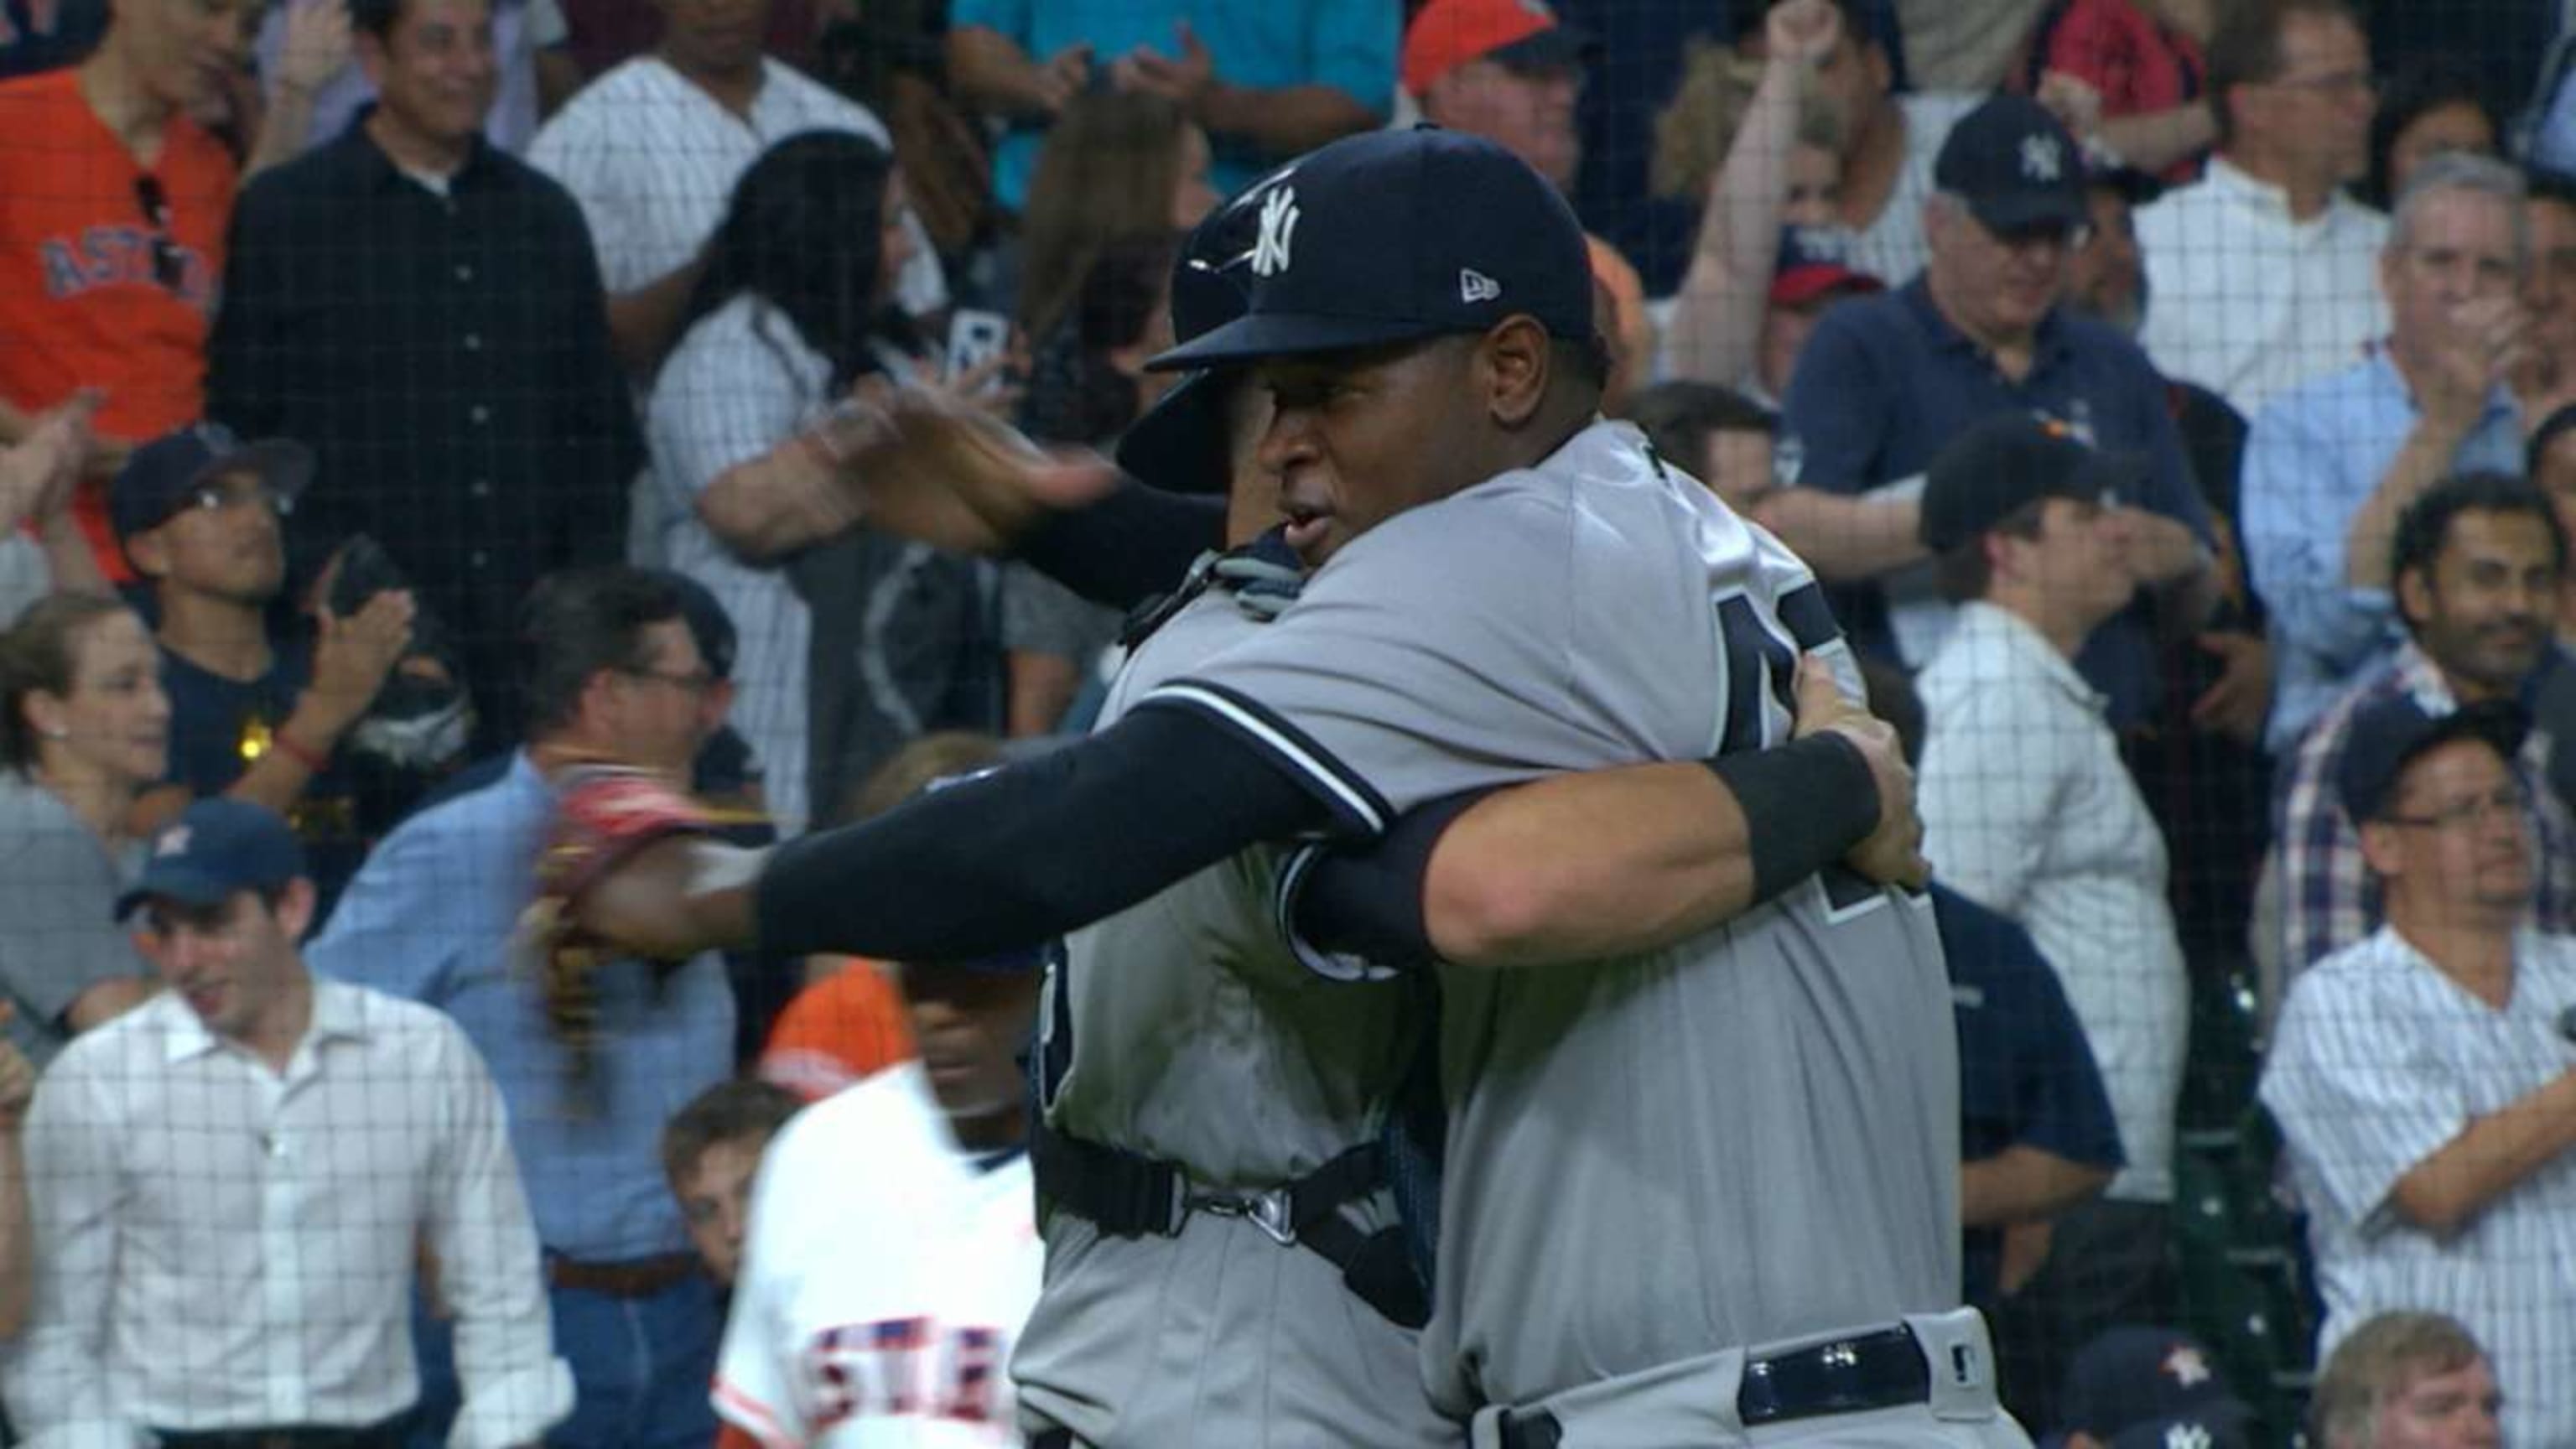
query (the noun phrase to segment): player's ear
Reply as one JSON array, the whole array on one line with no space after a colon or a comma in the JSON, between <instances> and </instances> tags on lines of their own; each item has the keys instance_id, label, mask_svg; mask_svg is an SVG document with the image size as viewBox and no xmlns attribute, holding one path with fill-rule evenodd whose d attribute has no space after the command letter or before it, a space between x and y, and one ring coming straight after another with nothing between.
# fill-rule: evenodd
<instances>
[{"instance_id":1,"label":"player's ear","mask_svg":"<svg viewBox=\"0 0 2576 1449\"><path fill-rule=\"evenodd\" d=\"M1509 317L1488 331L1477 344L1476 379L1492 421L1511 431L1526 425L1537 413L1547 394L1551 368L1551 339L1543 325L1526 314Z\"/></svg>"}]
</instances>

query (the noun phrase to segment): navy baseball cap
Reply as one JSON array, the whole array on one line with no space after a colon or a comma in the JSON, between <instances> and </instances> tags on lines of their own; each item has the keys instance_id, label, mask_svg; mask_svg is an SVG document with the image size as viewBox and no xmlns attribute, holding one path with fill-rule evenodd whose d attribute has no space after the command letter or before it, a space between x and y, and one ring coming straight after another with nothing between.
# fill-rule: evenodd
<instances>
[{"instance_id":1,"label":"navy baseball cap","mask_svg":"<svg viewBox=\"0 0 2576 1449\"><path fill-rule=\"evenodd\" d=\"M170 899L192 907L214 907L242 890L273 890L307 874L303 850L284 818L261 805L212 796L192 802L177 821L153 837L150 855L139 882L116 901L117 918L122 920L148 899Z\"/></svg>"},{"instance_id":2,"label":"navy baseball cap","mask_svg":"<svg viewBox=\"0 0 2576 1449\"><path fill-rule=\"evenodd\" d=\"M1941 451L1927 470L1918 523L1920 540L1935 554L1964 545L2033 501L2055 496L2082 501L2105 501L2135 496L2148 477L2149 465L2143 456L2098 451L2077 439L2065 425L2016 412L1992 416L1970 426Z\"/></svg>"},{"instance_id":3,"label":"navy baseball cap","mask_svg":"<svg viewBox=\"0 0 2576 1449\"><path fill-rule=\"evenodd\" d=\"M313 453L301 443L281 438L244 443L220 423L200 422L177 429L135 449L110 486L109 507L111 522L120 542L159 526L176 512L192 490L209 478L241 468L253 471L288 505L310 484L316 467Z\"/></svg>"},{"instance_id":4,"label":"navy baseball cap","mask_svg":"<svg viewBox=\"0 0 2576 1449\"><path fill-rule=\"evenodd\" d=\"M1224 494L1230 486L1224 379L1208 368L1189 373L1130 426L1117 445L1116 458L1121 469L1156 488L1179 493ZM1207 216L1189 235L1173 265L1169 301L1175 344L1186 344L1242 316L1247 306L1246 273L1256 235L1259 208L1239 197Z\"/></svg>"},{"instance_id":5,"label":"navy baseball cap","mask_svg":"<svg viewBox=\"0 0 2576 1449\"><path fill-rule=\"evenodd\" d=\"M2060 1400L2060 1427L2121 1446L2140 1443L2162 1446L2169 1441L2161 1436L2133 1440L2131 1434L2188 1423L2201 1426L2211 1437L2204 1442L2215 1449L2246 1444L2245 1425L2252 1415L2219 1373L2215 1358L2197 1338L2177 1330L2123 1324L2104 1331L2079 1351L2069 1370Z\"/></svg>"},{"instance_id":6,"label":"navy baseball cap","mask_svg":"<svg viewBox=\"0 0 2576 1449\"><path fill-rule=\"evenodd\" d=\"M1954 124L1935 159L1934 180L1938 190L1960 196L1980 223L1993 232L2006 235L2041 226L2080 227L2088 222L2086 165L2079 146L2050 112L2028 97L2002 93L1988 100Z\"/></svg>"},{"instance_id":7,"label":"navy baseball cap","mask_svg":"<svg viewBox=\"0 0 2576 1449\"><path fill-rule=\"evenodd\" d=\"M2521 706L2508 701L2479 702L2436 715L2410 694L2402 693L2361 707L2350 718L2335 783L2349 819L2357 823L2382 818L2394 800L2404 769L2418 758L2440 746L2461 739L2484 740L2509 764L2516 760L2531 724Z\"/></svg>"},{"instance_id":8,"label":"navy baseball cap","mask_svg":"<svg viewBox=\"0 0 2576 1449\"><path fill-rule=\"evenodd\" d=\"M1838 291L1875 292L1885 290L1882 280L1851 265L1849 233L1839 228L1787 226L1783 227L1768 299L1773 306L1798 307Z\"/></svg>"},{"instance_id":9,"label":"navy baseball cap","mask_svg":"<svg viewBox=\"0 0 2576 1449\"><path fill-rule=\"evenodd\" d=\"M1365 133L1331 143L1272 172L1227 205L1252 211L1251 243L1241 256L1247 297L1244 315L1149 361L1149 369L1168 370L1355 349L1447 335L1480 333L1512 315L1531 315L1557 339L1594 339L1592 274L1584 234L1563 196L1526 163L1490 140L1427 126Z\"/></svg>"}]
</instances>

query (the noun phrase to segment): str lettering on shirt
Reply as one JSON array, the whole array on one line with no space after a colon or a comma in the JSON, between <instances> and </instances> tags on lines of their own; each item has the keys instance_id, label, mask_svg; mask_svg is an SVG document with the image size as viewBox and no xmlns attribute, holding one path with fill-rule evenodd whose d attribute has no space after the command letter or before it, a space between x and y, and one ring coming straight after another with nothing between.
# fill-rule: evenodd
<instances>
[{"instance_id":1,"label":"str lettering on shirt","mask_svg":"<svg viewBox=\"0 0 2576 1449\"><path fill-rule=\"evenodd\" d=\"M942 1327L923 1316L830 1327L814 1335L801 1356L810 1425L819 1433L848 1420L874 1418L926 1418L980 1425L1005 1422L1011 1410L1003 1374L1011 1336L993 1327Z\"/></svg>"},{"instance_id":2,"label":"str lettering on shirt","mask_svg":"<svg viewBox=\"0 0 2576 1449\"><path fill-rule=\"evenodd\" d=\"M159 286L155 261L156 234L146 228L122 225L93 225L72 234L41 238L37 247L47 297L57 300L69 299L96 288L116 285ZM215 283L207 257L193 248L171 242L170 250L181 266L176 292L186 303L205 312L214 311Z\"/></svg>"}]
</instances>

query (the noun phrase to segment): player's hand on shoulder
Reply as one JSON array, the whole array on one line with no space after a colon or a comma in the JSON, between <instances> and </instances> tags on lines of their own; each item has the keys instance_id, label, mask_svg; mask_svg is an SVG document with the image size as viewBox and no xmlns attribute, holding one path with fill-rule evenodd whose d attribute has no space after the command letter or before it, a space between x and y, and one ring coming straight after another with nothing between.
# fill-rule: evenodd
<instances>
[{"instance_id":1,"label":"player's hand on shoulder","mask_svg":"<svg viewBox=\"0 0 2576 1449\"><path fill-rule=\"evenodd\" d=\"M1877 785L1881 811L1876 826L1844 859L1845 864L1871 881L1920 890L1930 879L1930 865L1922 856L1923 826L1916 808L1914 777L1896 729L1844 694L1831 669L1812 654L1801 658L1796 677L1796 738L1831 732L1845 737L1860 751Z\"/></svg>"}]
</instances>

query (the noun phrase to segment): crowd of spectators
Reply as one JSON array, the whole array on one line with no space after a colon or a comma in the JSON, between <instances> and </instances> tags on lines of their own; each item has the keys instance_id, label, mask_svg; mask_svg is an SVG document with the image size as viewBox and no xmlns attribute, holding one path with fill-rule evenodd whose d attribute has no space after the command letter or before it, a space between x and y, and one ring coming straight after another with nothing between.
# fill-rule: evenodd
<instances>
[{"instance_id":1,"label":"crowd of spectators","mask_svg":"<svg viewBox=\"0 0 2576 1449\"><path fill-rule=\"evenodd\" d=\"M1962 1045L1966 1294L1995 1324L2008 1407L2090 1444L2206 1409L2200 1394L2105 1418L2103 1387L2248 1350L2111 1328L2226 1316L2193 1277L2195 1156L2215 1133L2252 1145L2252 1193L2292 1212L2296 1323L2205 1444L2292 1411L2316 1361L2314 1443L2388 1445L2400 1420L2468 1416L2525 1444L2576 1443L2576 669L2576 22L2535 27L2503 0L1378 0L654 0L0 0L0 1339L0 1385L18 1432L90 1444L328 1425L348 1444L699 1446L761 1148L797 1110L906 1059L930 994L871 962L753 957L613 965L572 997L525 971L517 935L559 776L607 760L680 775L769 841L881 811L1025 738L1084 729L1118 660L1122 617L1033 570L880 533L834 476L850 401L931 388L1056 447L1108 450L1163 395L1177 240L1252 178L1336 136L1420 119L1516 152L1579 208L1614 370L1604 406L1810 562L1914 754Z\"/></svg>"}]
</instances>

